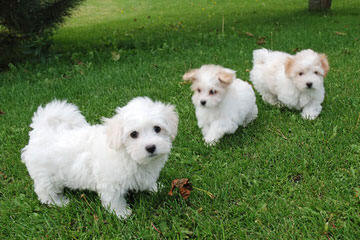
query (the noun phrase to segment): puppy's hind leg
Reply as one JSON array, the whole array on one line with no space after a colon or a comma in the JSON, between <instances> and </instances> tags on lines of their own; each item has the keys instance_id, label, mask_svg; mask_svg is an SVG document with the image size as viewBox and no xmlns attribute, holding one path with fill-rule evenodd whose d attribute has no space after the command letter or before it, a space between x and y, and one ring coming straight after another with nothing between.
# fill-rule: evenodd
<instances>
[{"instance_id":1,"label":"puppy's hind leg","mask_svg":"<svg viewBox=\"0 0 360 240\"><path fill-rule=\"evenodd\" d=\"M39 199L42 203L50 205L63 206L67 205L69 201L63 194L63 187L61 186L57 186L52 183L48 177L44 178L38 179L34 179L34 186L36 194L37 194Z\"/></svg>"},{"instance_id":2,"label":"puppy's hind leg","mask_svg":"<svg viewBox=\"0 0 360 240\"><path fill-rule=\"evenodd\" d=\"M258 109L256 105L255 105L252 110L252 112L247 115L242 125L244 127L245 127L251 122L255 119L257 118L258 113Z\"/></svg>"},{"instance_id":3,"label":"puppy's hind leg","mask_svg":"<svg viewBox=\"0 0 360 240\"><path fill-rule=\"evenodd\" d=\"M276 96L270 93L264 93L263 95L262 93L262 98L263 100L271 105L275 105L280 106L280 103Z\"/></svg>"}]
</instances>

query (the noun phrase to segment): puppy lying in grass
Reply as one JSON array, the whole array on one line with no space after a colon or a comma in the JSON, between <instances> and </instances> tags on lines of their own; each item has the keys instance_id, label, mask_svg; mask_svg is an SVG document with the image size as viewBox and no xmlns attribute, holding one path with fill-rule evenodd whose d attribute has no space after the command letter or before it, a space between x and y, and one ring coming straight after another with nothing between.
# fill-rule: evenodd
<instances>
[{"instance_id":1,"label":"puppy lying in grass","mask_svg":"<svg viewBox=\"0 0 360 240\"><path fill-rule=\"evenodd\" d=\"M264 101L272 105L276 105L283 104L291 109L302 110L301 115L304 119L314 120L319 115L322 109L321 105L324 99L325 92L323 80L329 70L329 65L326 55L317 53L310 49L301 51L295 55L291 55L283 52L275 51L264 49L253 50L253 68L250 73L250 79L253 83L255 88L261 95Z\"/></svg>"},{"instance_id":2,"label":"puppy lying in grass","mask_svg":"<svg viewBox=\"0 0 360 240\"><path fill-rule=\"evenodd\" d=\"M191 88L193 92L192 101L195 107L198 125L202 132L205 142L210 145L214 145L226 134L231 134L235 132L239 125L244 127L257 117L258 111L255 95L251 85L239 79L236 79L235 71L218 65L204 65L200 68L190 70L182 76L184 80L192 80Z\"/></svg>"}]
</instances>

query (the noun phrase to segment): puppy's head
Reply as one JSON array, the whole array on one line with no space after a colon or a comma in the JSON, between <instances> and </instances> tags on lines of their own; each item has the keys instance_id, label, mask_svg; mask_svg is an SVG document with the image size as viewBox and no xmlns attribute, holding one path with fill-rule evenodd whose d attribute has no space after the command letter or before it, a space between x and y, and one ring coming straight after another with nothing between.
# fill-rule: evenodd
<instances>
[{"instance_id":1,"label":"puppy's head","mask_svg":"<svg viewBox=\"0 0 360 240\"><path fill-rule=\"evenodd\" d=\"M310 91L318 88L323 85L323 79L327 74L329 70L329 65L325 54L319 54L309 49L297 53L296 55L287 59L285 66L285 70L287 77L293 80L296 87L301 91Z\"/></svg>"},{"instance_id":2,"label":"puppy's head","mask_svg":"<svg viewBox=\"0 0 360 240\"><path fill-rule=\"evenodd\" d=\"M204 65L198 69L193 69L184 74L183 79L186 80L191 80L192 82L191 88L193 92L192 100L193 104L197 107L208 108L212 108L217 107L222 100L226 92L228 87L232 82L236 78L235 71L218 65Z\"/></svg>"},{"instance_id":3,"label":"puppy's head","mask_svg":"<svg viewBox=\"0 0 360 240\"><path fill-rule=\"evenodd\" d=\"M131 158L139 164L145 164L158 157L161 157L170 153L172 144L171 143L177 135L178 116L173 105L166 105L160 102L155 102L146 97L138 97L130 101L126 106L116 109L116 115L109 119L104 119L109 147L118 151L124 148Z\"/></svg>"}]
</instances>

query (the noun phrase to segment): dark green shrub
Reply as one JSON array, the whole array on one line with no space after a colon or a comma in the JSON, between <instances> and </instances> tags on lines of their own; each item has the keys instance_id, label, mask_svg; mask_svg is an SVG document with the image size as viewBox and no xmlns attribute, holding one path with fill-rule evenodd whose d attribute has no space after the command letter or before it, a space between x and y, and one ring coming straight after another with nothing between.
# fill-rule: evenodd
<instances>
[{"instance_id":1,"label":"dark green shrub","mask_svg":"<svg viewBox=\"0 0 360 240\"><path fill-rule=\"evenodd\" d=\"M39 56L49 48L51 42L49 39L54 29L64 21L65 17L70 15L72 9L80 4L84 0L0 0L0 52L2 52L1 57L6 59L0 59L1 63L5 60L9 61L8 57L14 58L16 55L27 54Z\"/></svg>"}]
</instances>

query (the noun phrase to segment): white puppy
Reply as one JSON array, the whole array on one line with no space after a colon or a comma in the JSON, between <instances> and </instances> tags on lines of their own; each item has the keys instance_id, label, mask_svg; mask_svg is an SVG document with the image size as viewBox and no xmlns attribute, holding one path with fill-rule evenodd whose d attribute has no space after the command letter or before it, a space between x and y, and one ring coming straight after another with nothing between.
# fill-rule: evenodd
<instances>
[{"instance_id":1,"label":"white puppy","mask_svg":"<svg viewBox=\"0 0 360 240\"><path fill-rule=\"evenodd\" d=\"M239 125L245 126L257 117L258 112L255 95L251 85L239 79L236 79L235 71L218 65L203 65L200 69L193 69L184 74L183 79L192 81L191 89L193 90L192 102L195 106L199 129L201 128L204 139L207 144L214 145L225 134L235 132Z\"/></svg>"},{"instance_id":2,"label":"white puppy","mask_svg":"<svg viewBox=\"0 0 360 240\"><path fill-rule=\"evenodd\" d=\"M254 84L255 89L261 94L264 101L272 105L278 105L281 103L292 109L302 110L301 116L305 119L315 119L320 113L322 109L321 103L323 102L325 92L323 83L323 79L329 70L329 66L326 55L317 53L309 49L298 52L296 55L290 55L284 52L272 51L265 49L261 49L253 51L253 68L250 73L250 79Z\"/></svg>"},{"instance_id":3,"label":"white puppy","mask_svg":"<svg viewBox=\"0 0 360 240\"><path fill-rule=\"evenodd\" d=\"M129 190L144 190L157 191L157 180L172 147L172 141L177 133L178 117L172 105L165 105L159 102L154 102L146 97L137 97L129 102L126 106L116 109L116 115L108 119L103 117L103 125L89 125L76 106L63 101L53 101L44 107L39 107L32 120L29 144L23 149L21 157L27 168L31 177L34 181L34 187L40 201L45 204L66 205L68 201L63 194L64 186L73 189L85 189L96 191L100 196L103 206L115 212L118 217L125 218L131 214L131 210L127 206L125 196Z\"/></svg>"}]
</instances>

